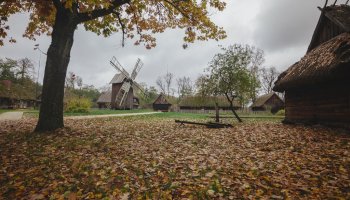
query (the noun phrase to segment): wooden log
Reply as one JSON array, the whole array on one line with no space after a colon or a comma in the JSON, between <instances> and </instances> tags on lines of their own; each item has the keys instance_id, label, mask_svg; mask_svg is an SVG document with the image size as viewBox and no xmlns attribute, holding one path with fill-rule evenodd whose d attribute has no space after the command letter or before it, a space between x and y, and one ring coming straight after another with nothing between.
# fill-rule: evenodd
<instances>
[{"instance_id":1,"label":"wooden log","mask_svg":"<svg viewBox=\"0 0 350 200\"><path fill-rule=\"evenodd\" d=\"M175 123L178 123L182 125L186 124L199 125L205 126L209 128L225 128L234 127L230 124L225 124L212 122L204 123L195 122L187 121L179 120L175 120Z\"/></svg>"},{"instance_id":2,"label":"wooden log","mask_svg":"<svg viewBox=\"0 0 350 200\"><path fill-rule=\"evenodd\" d=\"M240 118L245 119L281 119L285 117L283 116L255 116L251 115L253 116L240 116ZM225 119L236 118L233 116L220 116L220 118ZM208 116L211 118L215 118L215 116Z\"/></svg>"}]
</instances>

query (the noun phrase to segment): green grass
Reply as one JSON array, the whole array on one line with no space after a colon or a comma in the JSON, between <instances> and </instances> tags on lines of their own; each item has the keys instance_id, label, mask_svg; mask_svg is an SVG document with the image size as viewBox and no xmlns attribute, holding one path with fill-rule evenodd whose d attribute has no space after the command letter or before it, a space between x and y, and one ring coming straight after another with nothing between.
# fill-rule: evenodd
<instances>
[{"instance_id":1,"label":"green grass","mask_svg":"<svg viewBox=\"0 0 350 200\"><path fill-rule=\"evenodd\" d=\"M192 113L168 112L163 113L159 113L151 115L143 116L135 116L133 117L141 118L145 120L150 120L169 119L176 120L174 119L193 121L199 121L203 122L210 121L214 121L215 119L211 117L215 114L210 114L204 113L200 114ZM102 109L104 110L96 109L91 109L90 113L64 113L64 116L75 116L98 115L121 114L130 113L134 113L153 112L153 110L149 109L125 110L116 110ZM275 115L262 113L254 114L247 114L240 113L238 114L244 122L253 122L264 121L279 122L285 117ZM224 114L220 114L221 117L231 117L229 118L222 118L219 120L225 123L235 123L237 122L232 113L226 113ZM36 110L25 111L25 116L30 117L38 117L38 111Z\"/></svg>"},{"instance_id":2,"label":"green grass","mask_svg":"<svg viewBox=\"0 0 350 200\"><path fill-rule=\"evenodd\" d=\"M272 113L268 112L255 112L257 113L251 112L237 112L238 116L244 121L242 122L249 122L247 123L254 122L261 122L265 121L274 122L281 122L284 118L284 116L274 115ZM227 112L227 111L223 113L220 113L220 121L224 123L237 123L237 119L234 116L232 112ZM207 117L214 121L215 114L213 113L211 113L207 115L209 116Z\"/></svg>"},{"instance_id":3,"label":"green grass","mask_svg":"<svg viewBox=\"0 0 350 200\"><path fill-rule=\"evenodd\" d=\"M25 112L29 110L26 109L0 109L0 115L1 113L10 112L22 112L20 111Z\"/></svg>"},{"instance_id":4,"label":"green grass","mask_svg":"<svg viewBox=\"0 0 350 200\"><path fill-rule=\"evenodd\" d=\"M184 113L174 112L167 112L165 113L159 113L151 115L143 116L144 115L136 116L131 116L131 117L148 121L161 120L165 119L166 120L176 120L174 119L183 120L197 122L210 122L208 121L214 122L215 118L210 117L215 115L205 113L205 114ZM271 115L254 115L256 116L251 115L243 116L239 115L243 121L243 123L269 122L272 122L279 123L282 121L283 117ZM220 122L228 124L235 124L239 123L236 118L220 118ZM232 117L233 115L234 114L229 115L227 114L225 115L219 115L221 116Z\"/></svg>"},{"instance_id":5,"label":"green grass","mask_svg":"<svg viewBox=\"0 0 350 200\"><path fill-rule=\"evenodd\" d=\"M0 114L5 112L9 112L14 110L6 109L0 109Z\"/></svg>"},{"instance_id":6,"label":"green grass","mask_svg":"<svg viewBox=\"0 0 350 200\"><path fill-rule=\"evenodd\" d=\"M172 119L208 119L208 115L206 114L198 114L188 113L172 112L164 112L166 113L161 113L153 115L151 116L158 117Z\"/></svg>"},{"instance_id":7,"label":"green grass","mask_svg":"<svg viewBox=\"0 0 350 200\"><path fill-rule=\"evenodd\" d=\"M149 109L144 109L126 110L119 110L101 109L91 109L89 113L64 113L64 116L77 116L94 115L102 115L117 114L134 113L140 113L149 112L153 112L153 110Z\"/></svg>"},{"instance_id":8,"label":"green grass","mask_svg":"<svg viewBox=\"0 0 350 200\"><path fill-rule=\"evenodd\" d=\"M149 109L144 109L126 110L119 110L101 109L91 109L89 113L64 113L64 116L77 116L96 115L102 115L117 114L134 113L153 112L153 110ZM37 110L32 110L28 111L25 111L25 116L30 117L38 117L39 113L39 111Z\"/></svg>"}]
</instances>

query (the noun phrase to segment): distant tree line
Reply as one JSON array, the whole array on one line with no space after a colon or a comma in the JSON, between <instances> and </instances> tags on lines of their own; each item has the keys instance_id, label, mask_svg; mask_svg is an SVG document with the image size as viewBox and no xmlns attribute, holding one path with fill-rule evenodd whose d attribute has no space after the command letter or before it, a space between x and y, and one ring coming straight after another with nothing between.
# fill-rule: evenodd
<instances>
[{"instance_id":1,"label":"distant tree line","mask_svg":"<svg viewBox=\"0 0 350 200\"><path fill-rule=\"evenodd\" d=\"M13 82L14 83L19 83L23 82L27 79L31 80L33 81L35 77L34 76L34 69L35 69L33 64L32 61L27 58L16 60L8 58L4 59L0 59L0 80L9 80Z\"/></svg>"},{"instance_id":2,"label":"distant tree line","mask_svg":"<svg viewBox=\"0 0 350 200\"><path fill-rule=\"evenodd\" d=\"M34 64L30 59L26 58L16 60L14 59L6 58L4 59L0 59L0 97L4 97L16 99L28 99L35 100L38 94L41 89L41 85L36 83L35 70Z\"/></svg>"},{"instance_id":3,"label":"distant tree line","mask_svg":"<svg viewBox=\"0 0 350 200\"><path fill-rule=\"evenodd\" d=\"M6 58L4 59L0 59L0 96L13 97L25 99L32 99L34 100L40 97L42 86L38 81L38 74L37 74L33 63L30 59L26 58L16 60L14 59ZM95 103L100 95L100 91L92 85L83 84L83 80L80 76L76 76L73 72L69 72L66 78L65 91L65 101L74 98L84 98L88 99L92 102Z\"/></svg>"},{"instance_id":4,"label":"distant tree line","mask_svg":"<svg viewBox=\"0 0 350 200\"><path fill-rule=\"evenodd\" d=\"M93 106L96 106L96 102L101 94L101 92L93 85L91 85L83 84L83 78L77 75L73 72L68 72L65 83L65 98L67 102L67 100L76 99L82 99L82 98L90 100L93 104Z\"/></svg>"}]
</instances>

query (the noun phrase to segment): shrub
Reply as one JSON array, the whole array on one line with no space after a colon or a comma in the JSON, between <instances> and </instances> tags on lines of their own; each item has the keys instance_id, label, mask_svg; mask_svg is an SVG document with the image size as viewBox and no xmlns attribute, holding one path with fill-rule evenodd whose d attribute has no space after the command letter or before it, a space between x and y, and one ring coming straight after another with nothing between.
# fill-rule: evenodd
<instances>
[{"instance_id":1,"label":"shrub","mask_svg":"<svg viewBox=\"0 0 350 200\"><path fill-rule=\"evenodd\" d=\"M88 113L92 105L91 101L89 99L83 98L76 98L69 100L65 105L65 112L76 113Z\"/></svg>"},{"instance_id":2,"label":"shrub","mask_svg":"<svg viewBox=\"0 0 350 200\"><path fill-rule=\"evenodd\" d=\"M285 116L285 110L283 109L281 110L279 110L276 114L276 115L281 116Z\"/></svg>"}]
</instances>

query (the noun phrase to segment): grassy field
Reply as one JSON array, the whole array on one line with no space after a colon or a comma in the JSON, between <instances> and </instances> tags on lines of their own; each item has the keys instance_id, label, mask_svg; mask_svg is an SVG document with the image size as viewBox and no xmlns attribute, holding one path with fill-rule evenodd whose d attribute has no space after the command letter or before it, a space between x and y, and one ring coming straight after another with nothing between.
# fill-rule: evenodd
<instances>
[{"instance_id":1,"label":"grassy field","mask_svg":"<svg viewBox=\"0 0 350 200\"><path fill-rule=\"evenodd\" d=\"M163 119L169 119L176 120L174 119L193 121L203 122L214 121L213 114L201 113L202 114L191 113L169 112L161 113L150 115L144 116L140 116L146 120L151 120L151 121ZM155 112L149 109L127 110L105 110L93 109L88 113L64 113L64 116L75 116L98 115L119 114L132 113ZM283 120L284 116L278 116L266 113L253 114L239 113L239 117L240 116L244 122L257 122L262 121L279 122ZM221 114L220 122L225 123L233 124L238 123L231 113ZM25 111L24 115L28 118L38 118L38 110L31 110L29 111Z\"/></svg>"},{"instance_id":2,"label":"grassy field","mask_svg":"<svg viewBox=\"0 0 350 200\"><path fill-rule=\"evenodd\" d=\"M2 113L11 111L12 110L4 109L0 109L0 115Z\"/></svg>"},{"instance_id":3,"label":"grassy field","mask_svg":"<svg viewBox=\"0 0 350 200\"><path fill-rule=\"evenodd\" d=\"M350 199L349 177L350 167L350 135L338 130L316 127L295 126L263 121L248 123L236 123L233 128L217 129L189 125L181 126L174 123L173 119L207 120L206 115L170 113L160 113L156 115L78 120L65 119L66 128L43 134L32 133L36 123L37 118L29 118L16 122L0 122L0 178L0 199L177 199Z\"/></svg>"},{"instance_id":4,"label":"grassy field","mask_svg":"<svg viewBox=\"0 0 350 200\"><path fill-rule=\"evenodd\" d=\"M211 121L215 121L214 115L189 113L171 112L167 112L169 113L161 113L150 116L147 116L148 119L154 119L156 120L160 118L167 119L174 119L193 121L206 122ZM280 122L285 118L282 116L267 115L263 115L259 114L261 115L238 115L242 118L243 122L257 122L261 121L262 122L266 121L273 122ZM232 114L230 115L226 114L228 115L219 115L223 118L220 118L220 122L225 123L233 124L237 124L238 122L236 118L234 118Z\"/></svg>"},{"instance_id":5,"label":"grassy field","mask_svg":"<svg viewBox=\"0 0 350 200\"><path fill-rule=\"evenodd\" d=\"M21 111L26 112L29 110L25 109L0 109L0 114L6 112L12 112Z\"/></svg>"},{"instance_id":6,"label":"grassy field","mask_svg":"<svg viewBox=\"0 0 350 200\"><path fill-rule=\"evenodd\" d=\"M170 112L164 112L166 113L162 113L156 114L150 117L162 118L173 119L191 119L195 120L202 119L209 119L207 114L198 114L188 113Z\"/></svg>"},{"instance_id":7,"label":"grassy field","mask_svg":"<svg viewBox=\"0 0 350 200\"><path fill-rule=\"evenodd\" d=\"M102 115L117 114L134 113L153 112L153 110L149 109L144 109L126 110L119 110L101 109L91 109L90 112L86 113L64 113L64 116L76 116L95 115ZM39 113L39 111L37 110L27 110L29 111L25 111L24 114L27 117L38 117Z\"/></svg>"}]
</instances>

